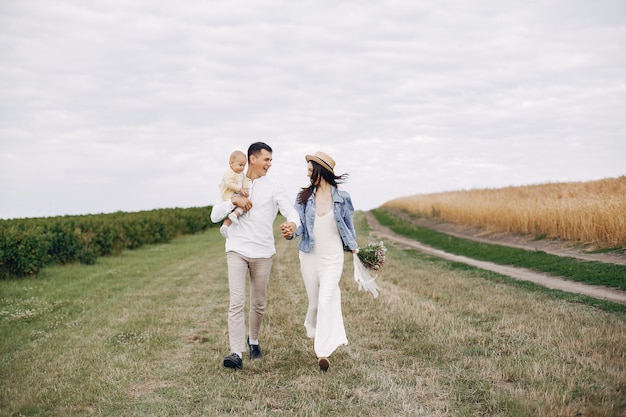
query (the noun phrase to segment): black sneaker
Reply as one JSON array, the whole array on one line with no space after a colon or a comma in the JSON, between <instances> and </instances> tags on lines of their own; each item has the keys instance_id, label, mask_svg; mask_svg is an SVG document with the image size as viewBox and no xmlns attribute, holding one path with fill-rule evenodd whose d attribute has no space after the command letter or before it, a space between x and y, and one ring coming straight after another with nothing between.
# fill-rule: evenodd
<instances>
[{"instance_id":1,"label":"black sneaker","mask_svg":"<svg viewBox=\"0 0 626 417\"><path fill-rule=\"evenodd\" d=\"M242 359L235 353L233 353L225 357L223 363L224 367L234 369L242 369Z\"/></svg>"},{"instance_id":2,"label":"black sneaker","mask_svg":"<svg viewBox=\"0 0 626 417\"><path fill-rule=\"evenodd\" d=\"M262 353L259 345L251 345L249 340L250 340L248 337L248 345L250 353L250 358L251 360L260 359L262 358Z\"/></svg>"}]
</instances>

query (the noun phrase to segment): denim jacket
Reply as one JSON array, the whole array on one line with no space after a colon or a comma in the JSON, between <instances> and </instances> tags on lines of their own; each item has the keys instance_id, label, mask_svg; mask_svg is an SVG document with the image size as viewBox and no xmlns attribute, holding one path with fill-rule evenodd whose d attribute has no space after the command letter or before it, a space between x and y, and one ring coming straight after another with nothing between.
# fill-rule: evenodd
<instances>
[{"instance_id":1,"label":"denim jacket","mask_svg":"<svg viewBox=\"0 0 626 417\"><path fill-rule=\"evenodd\" d=\"M333 186L332 191L334 217L344 246L352 251L357 250L356 234L353 222L353 216L354 210L349 193L339 190ZM297 229L294 237L301 236L298 246L299 250L306 253L310 253L314 245L313 229L316 212L314 194L312 194L305 204L296 203L295 208L299 215L301 224Z\"/></svg>"}]
</instances>

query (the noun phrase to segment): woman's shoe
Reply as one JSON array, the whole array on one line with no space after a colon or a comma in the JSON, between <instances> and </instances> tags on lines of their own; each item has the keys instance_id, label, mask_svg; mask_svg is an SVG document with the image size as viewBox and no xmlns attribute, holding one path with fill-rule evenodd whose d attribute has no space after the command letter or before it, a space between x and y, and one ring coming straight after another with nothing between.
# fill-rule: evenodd
<instances>
[{"instance_id":1,"label":"woman's shoe","mask_svg":"<svg viewBox=\"0 0 626 417\"><path fill-rule=\"evenodd\" d=\"M330 363L328 359L329 358L323 357L319 358L318 359L318 364L320 368L320 370L325 372L326 371L329 369Z\"/></svg>"}]
</instances>

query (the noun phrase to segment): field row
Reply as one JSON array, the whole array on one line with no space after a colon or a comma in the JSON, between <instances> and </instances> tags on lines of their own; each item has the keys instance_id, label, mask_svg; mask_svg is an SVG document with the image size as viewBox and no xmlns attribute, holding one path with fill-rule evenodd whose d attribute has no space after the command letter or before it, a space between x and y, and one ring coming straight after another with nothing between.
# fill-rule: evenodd
<instances>
[{"instance_id":1,"label":"field row","mask_svg":"<svg viewBox=\"0 0 626 417\"><path fill-rule=\"evenodd\" d=\"M205 230L211 226L210 216L211 206L198 208L185 208L163 209L130 213L122 212L107 214L24 219L0 220L0 278L17 277L37 274L43 267L54 264L66 264L76 262L87 264L93 264L99 256L118 254L127 249L134 249L147 244L167 242L179 235L190 234Z\"/></svg>"}]
</instances>

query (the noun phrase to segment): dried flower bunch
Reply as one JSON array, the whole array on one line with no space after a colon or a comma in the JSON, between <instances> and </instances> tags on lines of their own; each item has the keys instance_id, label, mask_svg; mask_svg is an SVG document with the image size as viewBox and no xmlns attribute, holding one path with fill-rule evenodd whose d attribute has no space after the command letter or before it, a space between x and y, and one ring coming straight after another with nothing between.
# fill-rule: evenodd
<instances>
[{"instance_id":1,"label":"dried flower bunch","mask_svg":"<svg viewBox=\"0 0 626 417\"><path fill-rule=\"evenodd\" d=\"M387 249L382 241L375 241L374 237L370 234L368 237L368 241L367 245L363 247L359 247L357 254L359 259L367 269L374 270L378 270L386 263L386 253Z\"/></svg>"}]
</instances>

